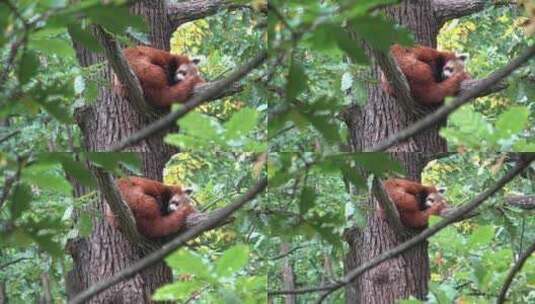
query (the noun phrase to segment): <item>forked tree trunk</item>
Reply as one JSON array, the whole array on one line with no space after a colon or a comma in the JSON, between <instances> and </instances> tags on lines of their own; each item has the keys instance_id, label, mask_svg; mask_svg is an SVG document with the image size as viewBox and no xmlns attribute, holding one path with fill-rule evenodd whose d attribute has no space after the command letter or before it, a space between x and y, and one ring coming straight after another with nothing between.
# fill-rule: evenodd
<instances>
[{"instance_id":1,"label":"forked tree trunk","mask_svg":"<svg viewBox=\"0 0 535 304\"><path fill-rule=\"evenodd\" d=\"M422 244L399 256L383 263L362 275L346 288L346 302L352 304L392 303L412 295L423 300L428 291L427 284L429 276L429 264L426 244ZM368 85L368 103L361 108L352 108L346 118L351 136L352 151L361 151L369 148L391 136L418 119L414 114L405 112L394 99L390 97L377 85ZM378 217L375 211L368 214L368 224L363 230L353 229L345 234L350 250L346 257L345 266L347 271L371 259L404 241L383 219ZM404 25L414 33L417 43L429 46L436 47L436 38L439 28L432 11L430 1L403 1L403 3L386 9L387 16L395 22ZM438 134L438 126L414 137L406 142L395 146L388 151L397 152L394 157L400 160L405 167L410 179L419 180L421 171L427 160L423 154L413 152L445 152L447 148L446 143ZM378 65L372 64L371 78L379 79ZM376 202L371 198L366 203L373 211Z\"/></svg>"},{"instance_id":2,"label":"forked tree trunk","mask_svg":"<svg viewBox=\"0 0 535 304\"><path fill-rule=\"evenodd\" d=\"M118 230L114 229L103 220L102 214L105 202L102 194L95 205L90 206L91 213L96 215L93 219L93 231L89 237L71 240L66 248L73 257L74 268L67 276L67 291L70 298L87 288L132 264L141 257L141 250L130 243ZM106 151L108 147L124 139L130 134L140 129L149 122L124 99L112 93L109 87L100 87L97 103L82 109L76 113L77 120L82 132L85 149L89 151ZM162 263L141 272L130 279L121 282L92 298L88 303L149 303L151 295L156 288L171 280L171 270ZM144 17L149 27L152 45L161 49L169 50L169 40L174 29L170 27L164 7L164 1L140 1L132 7L132 11ZM129 148L130 151L138 151L142 161L142 172L146 177L161 180L163 169L167 160L176 151L163 143L163 134L157 134ZM106 61L103 54L92 53L75 42L76 53L81 66L88 66ZM100 74L100 79L111 80L111 70L107 64ZM75 196L84 195L85 190L75 183Z\"/></svg>"}]
</instances>

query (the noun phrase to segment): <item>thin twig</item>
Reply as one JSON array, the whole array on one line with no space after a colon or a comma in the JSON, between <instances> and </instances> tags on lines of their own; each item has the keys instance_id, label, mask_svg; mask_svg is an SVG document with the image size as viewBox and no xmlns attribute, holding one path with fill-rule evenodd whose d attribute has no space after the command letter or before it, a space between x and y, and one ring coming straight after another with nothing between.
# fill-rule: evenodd
<instances>
[{"instance_id":1,"label":"thin twig","mask_svg":"<svg viewBox=\"0 0 535 304\"><path fill-rule=\"evenodd\" d=\"M526 261L535 251L535 241L520 257L508 274L504 284L501 289L500 293L496 302L498 304L504 303L506 299L506 295L509 288L512 282L514 277L518 271L520 271Z\"/></svg>"}]
</instances>

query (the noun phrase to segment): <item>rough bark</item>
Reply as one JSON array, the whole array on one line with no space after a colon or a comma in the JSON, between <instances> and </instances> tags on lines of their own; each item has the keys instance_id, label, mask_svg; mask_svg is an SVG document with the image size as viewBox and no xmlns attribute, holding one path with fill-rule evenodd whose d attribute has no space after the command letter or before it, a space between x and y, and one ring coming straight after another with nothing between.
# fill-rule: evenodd
<instances>
[{"instance_id":1,"label":"rough bark","mask_svg":"<svg viewBox=\"0 0 535 304\"><path fill-rule=\"evenodd\" d=\"M437 19L441 24L446 21L475 13L482 10L489 1L481 0L433 0L432 2L434 13Z\"/></svg>"},{"instance_id":2,"label":"rough bark","mask_svg":"<svg viewBox=\"0 0 535 304\"><path fill-rule=\"evenodd\" d=\"M8 302L7 294L6 290L5 281L1 280L0 281L0 304L7 304Z\"/></svg>"},{"instance_id":3,"label":"rough bark","mask_svg":"<svg viewBox=\"0 0 535 304\"><path fill-rule=\"evenodd\" d=\"M172 25L176 27L181 25L181 24L199 19L215 14L226 9L233 10L241 8L248 8L248 5L233 3L233 1L225 0L189 0L191 1L179 2L175 2L169 1L168 6L168 17L172 23Z\"/></svg>"},{"instance_id":4,"label":"rough bark","mask_svg":"<svg viewBox=\"0 0 535 304\"><path fill-rule=\"evenodd\" d=\"M506 197L506 201L508 204L518 208L528 210L535 209L535 195L526 195L528 196L520 195L516 195L512 196Z\"/></svg>"},{"instance_id":5,"label":"rough bark","mask_svg":"<svg viewBox=\"0 0 535 304\"><path fill-rule=\"evenodd\" d=\"M409 250L397 257L384 262L361 276L346 288L346 303L392 303L412 295L423 300L428 291L427 282L429 278L429 263L426 244L424 243ZM353 151L369 150L375 145L415 122L419 117L418 113L404 109L395 99L390 97L377 85L368 85L368 103L362 107L353 107L345 117L350 130L350 139ZM345 266L346 272L377 256L381 253L399 244L412 235L411 233L399 233L374 211L368 215L368 225L362 230L355 228L345 233L350 249L346 257ZM430 1L404 1L402 4L384 9L391 20L408 28L414 33L417 43L436 48L436 38L441 23L434 17L433 8ZM403 143L394 146L387 151L396 152L395 157L404 165L409 178L418 181L422 170L428 160L428 156L417 152L428 151L434 153L446 152L447 148L446 142L438 134L439 126L435 126ZM371 77L379 80L380 74L378 65L373 61L371 72ZM366 203L373 211L377 203L371 197Z\"/></svg>"},{"instance_id":6,"label":"rough bark","mask_svg":"<svg viewBox=\"0 0 535 304\"><path fill-rule=\"evenodd\" d=\"M295 276L292 264L290 263L290 259L288 255L289 251L289 243L285 242L281 244L280 255L287 255L283 259L283 267L282 271L283 287L286 290L291 290L295 289ZM284 302L286 304L293 304L297 303L297 299L295 294L289 294L285 295Z\"/></svg>"},{"instance_id":7,"label":"rough bark","mask_svg":"<svg viewBox=\"0 0 535 304\"><path fill-rule=\"evenodd\" d=\"M66 247L73 258L73 269L67 276L67 290L69 298L99 281L110 276L138 260L143 254L140 248L132 244L117 230L108 225L102 217L105 201L101 194L98 201L90 210L96 214L93 218L93 231L89 237L70 240ZM111 146L149 123L148 118L135 110L128 101L112 93L108 87L104 86L100 88L97 103L82 108L76 113L77 121L82 133L84 148L89 151L105 151ZM91 299L86 303L149 303L151 295L156 288L171 280L171 270L161 263L142 271L132 278L120 283ZM166 162L176 150L162 143L164 134L160 133L129 147L129 151L138 151L142 161L142 172L146 177L158 180L162 180L162 172ZM174 29L170 27L163 1L143 1L133 5L131 9L133 13L143 16L149 26L152 46L169 50L169 40ZM75 42L76 53L81 66L87 66L106 61L104 55L92 53ZM111 80L111 69L107 67L100 72L100 79ZM84 194L85 189L77 186L78 195Z\"/></svg>"}]
</instances>

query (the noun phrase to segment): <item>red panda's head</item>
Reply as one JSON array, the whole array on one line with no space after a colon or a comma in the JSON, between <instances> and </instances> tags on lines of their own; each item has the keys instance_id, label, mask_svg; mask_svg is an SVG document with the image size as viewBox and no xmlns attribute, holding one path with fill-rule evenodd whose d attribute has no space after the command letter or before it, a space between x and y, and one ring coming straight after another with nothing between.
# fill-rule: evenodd
<instances>
[{"instance_id":1,"label":"red panda's head","mask_svg":"<svg viewBox=\"0 0 535 304\"><path fill-rule=\"evenodd\" d=\"M441 209L447 209L450 207L445 198L443 195L444 194L446 189L444 188L438 188L436 192L430 192L427 196L425 202L425 208L429 208L437 204L440 204L444 207Z\"/></svg>"},{"instance_id":2,"label":"red panda's head","mask_svg":"<svg viewBox=\"0 0 535 304\"><path fill-rule=\"evenodd\" d=\"M197 77L204 82L200 76L197 64L200 62L200 59L192 59L190 62L181 64L182 65L178 66L174 76L174 80L177 84L178 83L182 81L188 77Z\"/></svg>"},{"instance_id":3,"label":"red panda's head","mask_svg":"<svg viewBox=\"0 0 535 304\"><path fill-rule=\"evenodd\" d=\"M190 194L194 191L190 188L184 188L182 192L174 194L170 199L169 201L168 208L169 212L175 211L184 205L193 206L193 202L190 196Z\"/></svg>"},{"instance_id":4,"label":"red panda's head","mask_svg":"<svg viewBox=\"0 0 535 304\"><path fill-rule=\"evenodd\" d=\"M468 60L469 56L467 53L463 53L459 54L455 54L455 58L447 61L443 67L442 73L442 77L444 80L447 79L453 75L453 74L464 71L465 65Z\"/></svg>"}]
</instances>

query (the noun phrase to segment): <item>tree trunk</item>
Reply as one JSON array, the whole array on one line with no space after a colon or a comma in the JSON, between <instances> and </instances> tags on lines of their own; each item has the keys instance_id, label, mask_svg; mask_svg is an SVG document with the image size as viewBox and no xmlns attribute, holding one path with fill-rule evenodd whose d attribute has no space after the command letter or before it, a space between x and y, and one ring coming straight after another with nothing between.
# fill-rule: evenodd
<instances>
[{"instance_id":1,"label":"tree trunk","mask_svg":"<svg viewBox=\"0 0 535 304\"><path fill-rule=\"evenodd\" d=\"M283 259L283 267L282 271L283 285L284 290L295 290L295 276L293 267L291 263L288 255L289 249L289 242L285 242L281 244L280 255L287 255ZM285 295L284 304L295 304L297 300L295 294L290 294Z\"/></svg>"},{"instance_id":2,"label":"tree trunk","mask_svg":"<svg viewBox=\"0 0 535 304\"><path fill-rule=\"evenodd\" d=\"M6 290L6 286L5 281L1 280L0 281L0 304L7 304L8 302L7 294Z\"/></svg>"},{"instance_id":3,"label":"tree trunk","mask_svg":"<svg viewBox=\"0 0 535 304\"><path fill-rule=\"evenodd\" d=\"M43 272L41 275L41 282L42 294L39 301L39 304L52 304L52 298L50 282L49 274L47 272Z\"/></svg>"},{"instance_id":4,"label":"tree trunk","mask_svg":"<svg viewBox=\"0 0 535 304\"><path fill-rule=\"evenodd\" d=\"M426 244L422 244L397 257L386 261L362 275L346 288L346 303L392 303L412 295L423 300L428 291L427 284L429 277L429 264ZM395 100L388 95L376 84L368 86L368 103L361 108L355 107L350 110L347 121L351 136L352 151L360 151L368 149L415 122L417 118L414 114L406 112ZM377 216L375 212L368 214L368 225L362 230L354 228L344 234L350 248L345 261L345 269L348 271L406 240L390 227L384 219ZM402 4L385 9L388 17L395 22L404 25L414 33L417 43L424 45L435 47L439 26L433 15L430 1L404 1ZM417 152L445 152L447 148L445 140L439 137L438 132L439 127L435 127L393 147L388 151L397 152L393 156L403 164L410 179L419 180L421 171L428 160L425 155ZM379 79L379 70L377 64L372 64L371 78ZM372 197L363 203L375 210L376 203Z\"/></svg>"},{"instance_id":5,"label":"tree trunk","mask_svg":"<svg viewBox=\"0 0 535 304\"><path fill-rule=\"evenodd\" d=\"M89 237L69 241L67 249L73 258L73 269L67 276L67 293L70 298L85 289L132 264L142 256L141 250L132 244L118 231L105 222L102 216L106 199L101 195L97 204L91 207L91 212L96 215L93 219L93 231ZM124 99L112 93L109 86L101 86L97 102L76 112L77 122L82 132L85 149L89 151L106 151L108 147L122 140L149 123L147 119L139 113ZM88 303L150 303L150 296L156 288L171 280L171 271L163 262L147 269L130 279L121 282L92 298ZM146 177L162 181L162 172L166 162L176 150L163 143L164 132L153 136L129 148L130 151L138 151L142 161L142 172ZM168 50L170 37L174 29L170 27L163 1L138 1L130 10L144 17L148 25L151 36L152 46ZM105 61L104 55L92 53L79 44L74 43L80 65L84 67ZM111 70L107 64L99 74L99 79L106 79L110 84ZM78 197L87 191L75 183L75 191Z\"/></svg>"}]
</instances>

